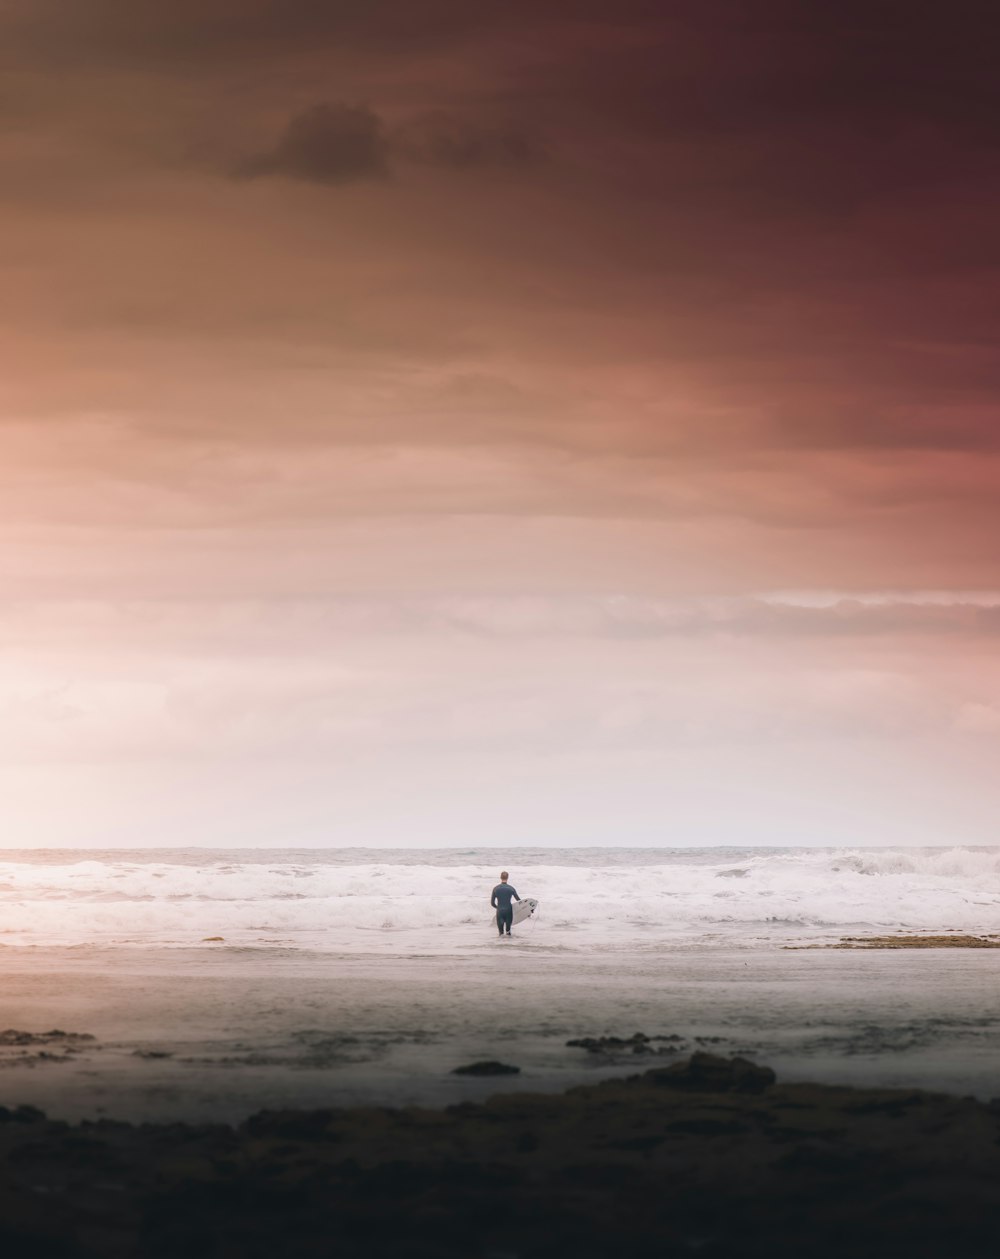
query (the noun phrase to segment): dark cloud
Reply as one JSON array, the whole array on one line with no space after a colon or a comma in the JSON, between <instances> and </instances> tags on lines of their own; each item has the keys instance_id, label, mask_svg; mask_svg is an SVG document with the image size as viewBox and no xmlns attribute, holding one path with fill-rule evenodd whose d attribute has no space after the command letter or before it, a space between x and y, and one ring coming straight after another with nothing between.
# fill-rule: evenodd
<instances>
[{"instance_id":1,"label":"dark cloud","mask_svg":"<svg viewBox=\"0 0 1000 1259\"><path fill-rule=\"evenodd\" d=\"M34 56L40 64L88 63L103 69L144 65L147 69L235 63L264 49L272 58L320 41L349 39L365 41L380 28L390 44L394 35L411 40L422 25L413 7L390 0L178 0L167 6L152 0L92 0L84 6L69 0L15 0L4 7L3 22L6 48ZM430 33L439 29L431 4L424 27Z\"/></svg>"},{"instance_id":2,"label":"dark cloud","mask_svg":"<svg viewBox=\"0 0 1000 1259\"><path fill-rule=\"evenodd\" d=\"M619 26L653 15L656 0L627 0L610 15L603 0L577 0L571 8L526 0L423 0L419 5L407 0L176 0L167 6L155 0L90 0L84 5L71 0L9 0L0 14L3 48L9 56L31 56L40 64L88 63L100 68L187 68L280 58L288 54L329 52L341 47L410 55L426 47L448 48L471 39L528 29L543 30L551 26Z\"/></svg>"},{"instance_id":3,"label":"dark cloud","mask_svg":"<svg viewBox=\"0 0 1000 1259\"><path fill-rule=\"evenodd\" d=\"M527 128L515 122L506 124L465 120L443 112L436 112L410 121L400 127L395 136L395 148L401 158L463 171L484 167L512 168L532 165L542 159L546 148L542 139Z\"/></svg>"},{"instance_id":4,"label":"dark cloud","mask_svg":"<svg viewBox=\"0 0 1000 1259\"><path fill-rule=\"evenodd\" d=\"M995 5L977 0L954 0L945 14L937 3L865 0L828 7L791 0L624 0L610 7L601 0L477 0L425 0L417 6L408 0L178 0L167 6L152 0L9 0L0 14L2 45L21 71L69 61L77 68L155 69L185 74L246 63L263 75L292 56L304 67L328 59L419 59L428 51L449 54L458 46L476 69L493 68L505 93L530 112L553 102L565 118L601 116L621 128L660 136L798 133L833 160L838 157L837 129L853 141L848 150L885 137L884 127L922 125L924 140L934 145L936 129L947 129L963 148L978 139L995 140L1000 100L992 39ZM902 156L886 147L890 170Z\"/></svg>"},{"instance_id":5,"label":"dark cloud","mask_svg":"<svg viewBox=\"0 0 1000 1259\"><path fill-rule=\"evenodd\" d=\"M293 116L274 148L247 159L238 166L236 173L239 177L251 179L276 176L327 184L343 184L358 180L384 177L388 173L389 150L382 121L371 108L341 103L322 103Z\"/></svg>"},{"instance_id":6,"label":"dark cloud","mask_svg":"<svg viewBox=\"0 0 1000 1259\"><path fill-rule=\"evenodd\" d=\"M1000 429L986 407L1000 385L993 345L1000 312L1000 240L989 208L1000 193L1000 80L993 68L993 4L958 0L944 14L937 4L848 0L832 8L789 0L623 0L619 3L500 0L180 0L169 6L146 0L12 0L0 9L0 45L22 72L11 92L35 73L51 130L32 151L27 127L17 141L27 179L108 180L107 145L128 144L113 174L124 188L123 166L157 161L175 176L155 252L134 251L149 272L183 218L193 242L210 239L211 206L197 207L199 177L237 168L242 177L370 186L337 206L355 208L363 192L384 202L367 219L315 225L307 264L267 269L292 200L267 202L271 222L232 233L234 255L214 278L215 242L188 268L179 245L166 275L137 286L131 266L110 302L106 275L25 287L30 303L49 291L56 316L87 327L113 320L151 336L165 329L267 339L253 349L253 369L285 342L345 347L377 357L504 362L513 379L544 356L550 398L600 393L585 424L546 402L538 441L641 450L997 450ZM420 415L412 434L494 440L536 418L501 409L491 418ZM623 370L663 378L648 404L616 394ZM320 386L344 379L338 362L315 388L317 412L338 415ZM345 241L375 279L333 264ZM162 396L173 388L147 389L141 363L135 374L137 394ZM159 147L141 126L143 111L157 120ZM70 206L73 196L48 188L49 206ZM248 213L265 213L262 198L244 197ZM239 300L231 300L230 272L241 274ZM434 183L433 170L469 176ZM390 197L376 185L398 171ZM263 413L256 427L286 431ZM531 197L514 173L531 171ZM98 369L102 390L121 380Z\"/></svg>"},{"instance_id":7,"label":"dark cloud","mask_svg":"<svg viewBox=\"0 0 1000 1259\"><path fill-rule=\"evenodd\" d=\"M613 179L624 194L657 197L673 208L782 222L810 218L822 229L882 200L955 190L977 200L997 191L996 153L1000 140L1000 90L992 56L993 7L974 0L956 0L944 17L936 4L838 4L833 11L785 0L675 0L658 6L632 0L611 7L598 3L432 0L416 5L403 0L181 0L166 6L147 0L13 0L0 15L0 43L21 74L67 65L75 72L144 71L211 85L214 75L245 75L255 92L271 93L278 82L321 83L324 76L367 75L390 94L401 87L429 98L411 103L424 108L451 95L445 113L462 119L420 128L407 124L409 154L457 168L521 162L534 151L539 133L586 163L593 187ZM969 249L968 233L951 233L952 248ZM218 83L214 108L224 107L230 88ZM975 236L985 247L996 234L980 230ZM385 99L369 89L359 99ZM497 122L497 101L508 116Z\"/></svg>"},{"instance_id":8,"label":"dark cloud","mask_svg":"<svg viewBox=\"0 0 1000 1259\"><path fill-rule=\"evenodd\" d=\"M443 112L417 117L389 131L383 118L368 106L323 102L294 115L274 147L243 160L235 169L236 177L252 179L277 176L324 184L341 184L386 176L396 161L414 162L463 171L492 166L506 169L533 164L543 152L538 141L516 126L493 125L460 119Z\"/></svg>"}]
</instances>

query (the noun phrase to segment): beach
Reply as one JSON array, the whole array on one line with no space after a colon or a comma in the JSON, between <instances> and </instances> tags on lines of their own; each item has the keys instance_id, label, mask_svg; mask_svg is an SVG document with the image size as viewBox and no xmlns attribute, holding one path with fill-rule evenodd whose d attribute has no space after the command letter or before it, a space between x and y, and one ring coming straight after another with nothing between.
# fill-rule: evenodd
<instances>
[{"instance_id":1,"label":"beach","mask_svg":"<svg viewBox=\"0 0 1000 1259\"><path fill-rule=\"evenodd\" d=\"M997 850L704 852L523 853L512 882L541 899L538 914L501 942L491 922L492 853L207 853L29 855L1 860L0 1029L35 1037L58 1030L71 1038L0 1043L0 1102L32 1104L60 1118L239 1123L261 1108L343 1105L448 1105L515 1088L551 1092L636 1070L633 1049L592 1052L566 1043L583 1038L648 1036L662 1061L701 1050L765 1061L789 1081L940 1090L987 1100L1000 1094L1000 949L939 946L994 939L1000 931L1000 855ZM519 1067L519 1076L493 1081L455 1077L453 1067L491 1057ZM886 939L939 939L937 948L865 948Z\"/></svg>"},{"instance_id":2,"label":"beach","mask_svg":"<svg viewBox=\"0 0 1000 1259\"><path fill-rule=\"evenodd\" d=\"M718 1256L790 1253L937 1256L948 1238L961 1238L964 1256L995 1253L1000 1077L1000 853L996 850L746 850L524 851L509 858L514 885L541 902L537 915L500 940L488 904L500 854L481 852L6 853L0 863L0 1193L9 1252L83 1259L180 1255L390 1255L522 1259L568 1249L578 1255L671 1253ZM498 1239L491 1232L498 1197L514 1204L514 1227Z\"/></svg>"},{"instance_id":3,"label":"beach","mask_svg":"<svg viewBox=\"0 0 1000 1259\"><path fill-rule=\"evenodd\" d=\"M997 5L714 0L519 3L508 0L0 0L2 231L0 277L0 1259L1000 1259L1000 506ZM517 906L490 901L504 871Z\"/></svg>"}]
</instances>

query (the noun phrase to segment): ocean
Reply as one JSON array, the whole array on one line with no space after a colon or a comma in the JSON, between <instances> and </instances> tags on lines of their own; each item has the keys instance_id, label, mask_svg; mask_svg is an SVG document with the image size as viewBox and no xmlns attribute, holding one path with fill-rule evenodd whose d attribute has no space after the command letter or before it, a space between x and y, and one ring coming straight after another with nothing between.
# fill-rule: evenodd
<instances>
[{"instance_id":1,"label":"ocean","mask_svg":"<svg viewBox=\"0 0 1000 1259\"><path fill-rule=\"evenodd\" d=\"M300 949L349 954L406 954L411 950L461 953L491 944L489 893L502 867L510 869L512 885L541 902L537 917L521 931L534 945L556 951L621 950L624 954L691 945L803 944L863 931L1000 933L1000 848L728 848L703 849L330 849L0 850L0 943L8 945L94 945L164 948L188 947L214 935L238 949Z\"/></svg>"},{"instance_id":2,"label":"ocean","mask_svg":"<svg viewBox=\"0 0 1000 1259\"><path fill-rule=\"evenodd\" d=\"M1000 934L1000 848L727 848L710 849L171 850L7 851L0 853L0 1031L0 1104L28 1102L64 1118L239 1120L264 1107L455 1103L502 1090L549 1091L658 1065L695 1050L742 1055L772 1066L784 1080L931 1088L989 1098L1000 1095L1000 949L844 950L826 947L848 936L903 932ZM497 938L488 896L503 867L521 895L539 899L539 913L505 942ZM454 1074L455 1068L491 1058L519 1073L482 1079ZM650 1040L589 1050L569 1041L637 1035Z\"/></svg>"}]
</instances>

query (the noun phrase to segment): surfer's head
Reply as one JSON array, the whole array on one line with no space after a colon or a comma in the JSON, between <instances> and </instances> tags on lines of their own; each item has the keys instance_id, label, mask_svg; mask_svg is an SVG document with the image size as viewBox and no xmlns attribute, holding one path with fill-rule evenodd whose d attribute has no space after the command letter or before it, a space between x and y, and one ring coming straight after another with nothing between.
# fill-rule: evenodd
<instances>
[{"instance_id":1,"label":"surfer's head","mask_svg":"<svg viewBox=\"0 0 1000 1259\"><path fill-rule=\"evenodd\" d=\"M505 882L509 878L509 874L507 871L502 871L500 876L501 881Z\"/></svg>"}]
</instances>

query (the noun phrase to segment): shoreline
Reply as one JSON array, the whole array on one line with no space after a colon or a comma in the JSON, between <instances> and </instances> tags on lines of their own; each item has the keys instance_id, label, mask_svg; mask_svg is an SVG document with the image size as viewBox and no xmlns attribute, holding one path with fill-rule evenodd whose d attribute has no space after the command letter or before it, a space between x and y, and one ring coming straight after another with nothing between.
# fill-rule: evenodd
<instances>
[{"instance_id":1,"label":"shoreline","mask_svg":"<svg viewBox=\"0 0 1000 1259\"><path fill-rule=\"evenodd\" d=\"M520 1076L499 1087L548 1093L651 1066L624 1053L592 1054L570 1040L646 1034L678 1058L700 1049L767 1062L787 1081L816 1079L853 1086L923 1088L988 1099L997 1094L996 1054L1000 1036L1000 951L987 949L900 950L694 950L628 955L626 978L621 956L598 951L566 955L492 947L468 958L378 958L224 954L207 945L201 952L72 952L1 954L0 1028L35 1037L57 1029L94 1040L0 1046L0 1103L25 1102L67 1120L238 1122L264 1108L388 1105L438 1106L481 1099L498 1089L486 1080L451 1075L454 1066L495 1057L522 1068ZM503 1037L497 1038L497 1002L505 1012Z\"/></svg>"},{"instance_id":2,"label":"shoreline","mask_svg":"<svg viewBox=\"0 0 1000 1259\"><path fill-rule=\"evenodd\" d=\"M667 1066L554 1094L509 1093L441 1108L349 1107L259 1112L241 1124L133 1124L105 1121L66 1124L30 1108L0 1110L0 1241L9 1253L77 1259L123 1259L183 1255L242 1257L413 1256L422 1259L534 1259L561 1253L583 1256L671 1254L716 1257L797 1253L937 1259L944 1252L985 1259L1000 1244L1000 1105L933 1092L776 1083L773 1072L746 1060L698 1053Z\"/></svg>"},{"instance_id":3,"label":"shoreline","mask_svg":"<svg viewBox=\"0 0 1000 1259\"><path fill-rule=\"evenodd\" d=\"M312 961L347 962L446 960L472 962L486 950L492 952L497 946L495 929L456 940L441 931L439 940L421 938L418 950L409 946L418 930L395 931L387 943L365 941L366 947L353 947L343 940L324 944L311 940L250 938L216 935L174 940L94 937L76 940L22 942L0 940L0 970L5 960L16 964L26 959L58 959L61 964L86 966L98 959L133 964L148 964L160 958L197 963L213 956L236 961L266 959L307 964ZM864 935L843 935L843 928L816 929L813 937L763 933L756 927L743 935L713 931L680 932L657 939L655 943L619 944L609 951L645 955L682 955L693 951L720 954L750 949L761 952L784 951L915 948L936 949L1000 949L1000 932L945 928L888 932L881 928ZM533 923L503 942L512 952L561 953L582 961L594 953L585 943L534 935L538 927Z\"/></svg>"}]
</instances>

